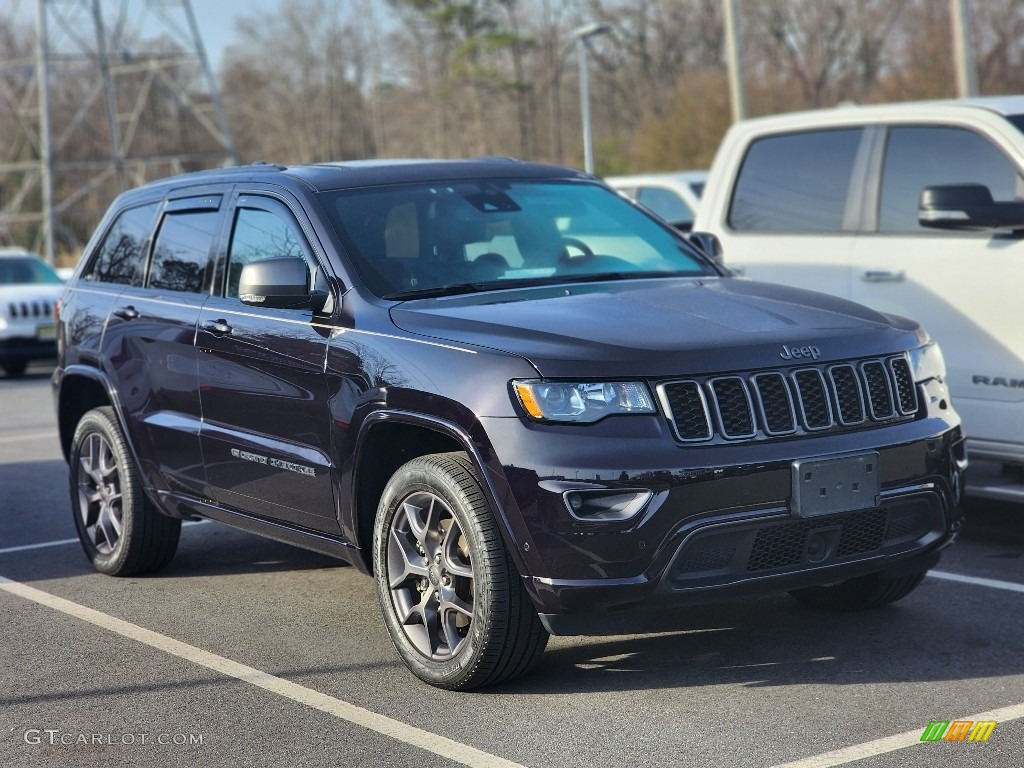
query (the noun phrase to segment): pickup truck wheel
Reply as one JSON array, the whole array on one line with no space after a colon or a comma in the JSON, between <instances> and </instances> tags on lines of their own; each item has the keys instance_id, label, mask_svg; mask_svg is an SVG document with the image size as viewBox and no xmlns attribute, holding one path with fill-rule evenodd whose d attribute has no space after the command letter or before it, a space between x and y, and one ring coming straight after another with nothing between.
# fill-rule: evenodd
<instances>
[{"instance_id":1,"label":"pickup truck wheel","mask_svg":"<svg viewBox=\"0 0 1024 768\"><path fill-rule=\"evenodd\" d=\"M172 559L179 541L181 521L160 514L145 496L134 462L112 408L104 407L87 412L78 424L72 442L70 458L71 502L77 532L86 554L98 571L115 576L127 576L158 570Z\"/></svg>"},{"instance_id":2,"label":"pickup truck wheel","mask_svg":"<svg viewBox=\"0 0 1024 768\"><path fill-rule=\"evenodd\" d=\"M851 579L833 585L813 587L790 591L790 595L800 602L812 608L836 611L858 611L882 606L904 598L916 588L924 578L927 570L887 577L877 573Z\"/></svg>"},{"instance_id":3,"label":"pickup truck wheel","mask_svg":"<svg viewBox=\"0 0 1024 768\"><path fill-rule=\"evenodd\" d=\"M381 498L374 530L374 567L379 601L390 637L409 669L422 680L436 687L465 691L507 680L527 672L541 656L548 637L523 589L519 575L506 550L470 460L461 452L423 456L402 465L389 481Z\"/></svg>"}]
</instances>

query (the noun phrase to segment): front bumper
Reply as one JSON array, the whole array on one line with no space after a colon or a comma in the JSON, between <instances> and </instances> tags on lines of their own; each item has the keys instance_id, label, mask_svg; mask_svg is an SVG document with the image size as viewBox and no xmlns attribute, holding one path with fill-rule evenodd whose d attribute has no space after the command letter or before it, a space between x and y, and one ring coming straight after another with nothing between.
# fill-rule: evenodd
<instances>
[{"instance_id":1,"label":"front bumper","mask_svg":"<svg viewBox=\"0 0 1024 768\"><path fill-rule=\"evenodd\" d=\"M9 337L0 339L0 362L8 360L31 360L57 358L57 345L55 339L45 339L41 340L33 337Z\"/></svg>"},{"instance_id":2,"label":"front bumper","mask_svg":"<svg viewBox=\"0 0 1024 768\"><path fill-rule=\"evenodd\" d=\"M958 417L950 411L907 423L825 437L694 447L679 446L657 418L608 419L583 431L576 427L536 428L513 419L489 419L485 427L493 445L495 461L487 468L509 523L511 542L524 566L524 582L546 627L558 635L640 630L648 608L663 613L666 608L829 583L894 568L927 569L957 536L961 523L958 506L965 458ZM878 451L881 501L877 507L808 518L795 516L791 496L794 460L855 454L864 451ZM645 510L622 522L585 522L569 514L563 493L572 488L647 489L654 495Z\"/></svg>"}]
</instances>

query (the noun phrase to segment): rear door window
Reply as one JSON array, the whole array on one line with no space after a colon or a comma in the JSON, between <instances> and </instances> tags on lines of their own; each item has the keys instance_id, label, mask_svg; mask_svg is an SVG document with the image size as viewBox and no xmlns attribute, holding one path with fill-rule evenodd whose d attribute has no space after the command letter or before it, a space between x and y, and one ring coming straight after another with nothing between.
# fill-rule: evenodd
<instances>
[{"instance_id":1,"label":"rear door window","mask_svg":"<svg viewBox=\"0 0 1024 768\"><path fill-rule=\"evenodd\" d=\"M857 128L795 133L762 138L752 143L742 164L729 213L729 223L734 230L744 231L815 232L842 232L849 190L864 129Z\"/></svg>"},{"instance_id":2,"label":"rear door window","mask_svg":"<svg viewBox=\"0 0 1024 768\"><path fill-rule=\"evenodd\" d=\"M148 288L193 293L200 293L207 290L215 241L219 232L221 216L215 205L219 205L220 197L197 198L192 209L189 201L179 200L166 212L155 240L148 284Z\"/></svg>"},{"instance_id":3,"label":"rear door window","mask_svg":"<svg viewBox=\"0 0 1024 768\"><path fill-rule=\"evenodd\" d=\"M918 222L918 208L921 192L925 186L976 183L987 185L995 200L1008 201L1021 196L1024 191L1024 182L1019 171L1005 154L986 138L971 130L959 128L938 126L890 127L886 147L878 214L879 231L885 233L902 233L925 232L935 235L937 230L922 227Z\"/></svg>"}]
</instances>

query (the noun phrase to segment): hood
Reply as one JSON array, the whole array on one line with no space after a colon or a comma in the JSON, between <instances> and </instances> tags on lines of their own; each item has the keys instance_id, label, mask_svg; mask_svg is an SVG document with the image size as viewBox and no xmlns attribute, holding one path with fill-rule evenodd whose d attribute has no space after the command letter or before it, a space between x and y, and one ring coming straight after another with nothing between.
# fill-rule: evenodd
<instances>
[{"instance_id":1,"label":"hood","mask_svg":"<svg viewBox=\"0 0 1024 768\"><path fill-rule=\"evenodd\" d=\"M435 339L496 349L528 359L543 377L633 376L660 377L780 366L893 353L919 345L928 337L915 322L877 312L840 298L790 287L730 278L661 278L526 288L403 302L391 308L392 321L405 331Z\"/></svg>"}]
</instances>

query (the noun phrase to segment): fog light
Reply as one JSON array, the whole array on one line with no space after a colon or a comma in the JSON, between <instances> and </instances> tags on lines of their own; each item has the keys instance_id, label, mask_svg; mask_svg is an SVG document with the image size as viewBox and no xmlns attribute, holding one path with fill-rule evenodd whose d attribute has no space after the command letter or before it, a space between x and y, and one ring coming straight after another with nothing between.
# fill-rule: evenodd
<instances>
[{"instance_id":1,"label":"fog light","mask_svg":"<svg viewBox=\"0 0 1024 768\"><path fill-rule=\"evenodd\" d=\"M574 518L589 522L616 522L630 519L642 511L653 497L653 493L646 489L603 489L601 490L574 490L562 494L570 513Z\"/></svg>"}]
</instances>

